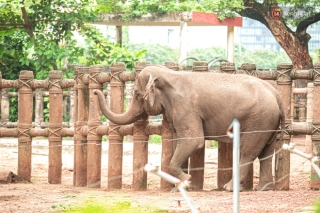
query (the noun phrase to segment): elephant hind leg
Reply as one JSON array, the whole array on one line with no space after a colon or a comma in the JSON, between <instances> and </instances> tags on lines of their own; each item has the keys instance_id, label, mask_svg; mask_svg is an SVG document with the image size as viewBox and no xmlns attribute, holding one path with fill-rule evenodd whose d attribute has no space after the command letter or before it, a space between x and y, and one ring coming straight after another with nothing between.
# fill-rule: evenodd
<instances>
[{"instance_id":1,"label":"elephant hind leg","mask_svg":"<svg viewBox=\"0 0 320 213\"><path fill-rule=\"evenodd\" d=\"M274 152L274 151L276 144L276 137L277 133L274 133L271 137L270 139L271 143L267 144L261 153L258 157L260 162L260 170L259 183L258 185L254 187L254 190L266 191L270 190L274 190L274 183L272 173L272 159Z\"/></svg>"}]
</instances>

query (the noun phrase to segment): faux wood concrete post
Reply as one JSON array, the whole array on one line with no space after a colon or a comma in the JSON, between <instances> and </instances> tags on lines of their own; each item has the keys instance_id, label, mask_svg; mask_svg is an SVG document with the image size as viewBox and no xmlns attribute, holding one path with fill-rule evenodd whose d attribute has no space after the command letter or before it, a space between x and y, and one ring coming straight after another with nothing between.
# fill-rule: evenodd
<instances>
[{"instance_id":1,"label":"faux wood concrete post","mask_svg":"<svg viewBox=\"0 0 320 213\"><path fill-rule=\"evenodd\" d=\"M300 98L299 103L299 122L305 122L306 120L306 104L307 100L304 98Z\"/></svg>"},{"instance_id":2,"label":"faux wood concrete post","mask_svg":"<svg viewBox=\"0 0 320 213\"><path fill-rule=\"evenodd\" d=\"M49 102L50 106L49 117L49 134L48 138L49 144L49 165L48 178L48 182L52 184L56 184L61 183L62 173L62 138L60 134L62 127L62 106L63 96L62 89L60 85L62 78L62 71L58 70L49 72L49 84L48 88L49 92Z\"/></svg>"},{"instance_id":3,"label":"faux wood concrete post","mask_svg":"<svg viewBox=\"0 0 320 213\"><path fill-rule=\"evenodd\" d=\"M164 117L162 120L162 135L161 133L162 139L162 144L161 163L161 171L171 174L169 165L172 158L174 152L173 139L173 134L170 128L168 121ZM162 190L171 190L173 186L173 184L169 183L169 182L162 178L161 177L160 188Z\"/></svg>"},{"instance_id":4,"label":"faux wood concrete post","mask_svg":"<svg viewBox=\"0 0 320 213\"><path fill-rule=\"evenodd\" d=\"M77 87L78 81L78 66L74 66L73 68L74 72L74 94L74 108L73 115L74 119L73 121L74 135L73 140L74 138L74 163L73 180L73 185L76 186L76 181L77 177L76 176L77 172L76 168L77 156L77 150L76 146L77 146L76 142L77 138L77 133L78 135L76 128L76 123L78 119L78 91Z\"/></svg>"},{"instance_id":5,"label":"faux wood concrete post","mask_svg":"<svg viewBox=\"0 0 320 213\"><path fill-rule=\"evenodd\" d=\"M134 83L131 82L127 82L126 85L126 109L128 110L130 106L132 99L133 91ZM131 135L126 135L126 141L129 142L133 142L133 136Z\"/></svg>"},{"instance_id":6,"label":"faux wood concrete post","mask_svg":"<svg viewBox=\"0 0 320 213\"><path fill-rule=\"evenodd\" d=\"M75 180L74 183L75 186L87 186L87 137L82 135L82 128L86 125L88 120L89 102L89 93L88 86L83 83L83 77L88 74L89 68L84 66L80 66L75 68L75 75L77 78L75 83L77 91L76 95L77 97L77 103L75 103L76 109L75 116L76 120L74 142L75 145L74 150L75 154L74 169L75 174L74 175Z\"/></svg>"},{"instance_id":7,"label":"faux wood concrete post","mask_svg":"<svg viewBox=\"0 0 320 213\"><path fill-rule=\"evenodd\" d=\"M313 111L314 103L313 105L314 95L314 84L312 83L308 83L307 86L307 111L306 122L308 123L312 123L313 121ZM306 141L305 146L306 144L305 152L309 154L313 153L312 152L312 140L311 135L306 135Z\"/></svg>"},{"instance_id":8,"label":"faux wood concrete post","mask_svg":"<svg viewBox=\"0 0 320 213\"><path fill-rule=\"evenodd\" d=\"M8 93L9 89L7 88L3 89L2 88L2 92L1 96L2 94L1 105L1 123L4 127L6 124L9 120L9 112L10 102L8 97Z\"/></svg>"},{"instance_id":9,"label":"faux wood concrete post","mask_svg":"<svg viewBox=\"0 0 320 213\"><path fill-rule=\"evenodd\" d=\"M42 93L43 89L36 89L35 98L35 128L40 129L41 129L41 124L43 121L43 120L44 100Z\"/></svg>"},{"instance_id":10,"label":"faux wood concrete post","mask_svg":"<svg viewBox=\"0 0 320 213\"><path fill-rule=\"evenodd\" d=\"M224 190L224 185L228 183L231 180L232 176L232 171L233 155L232 157L233 149L233 144L231 143L227 143L219 142L218 145L218 163L217 180L217 184L218 190ZM220 65L220 71L223 73L235 74L235 67L234 63L230 62L221 62Z\"/></svg>"},{"instance_id":11,"label":"faux wood concrete post","mask_svg":"<svg viewBox=\"0 0 320 213\"><path fill-rule=\"evenodd\" d=\"M277 151L281 149L283 144L289 144L290 140L290 135L285 131L282 142L283 143L277 142L278 146L275 151L279 153L277 153L275 158L276 160L275 184L275 190L289 190L290 176L287 174L290 174L290 153L286 150ZM291 122L291 98L292 86L291 71L293 67L291 63L280 63L277 67L277 76L278 90L282 99L283 103L283 107L285 115L285 123L287 127Z\"/></svg>"},{"instance_id":12,"label":"faux wood concrete post","mask_svg":"<svg viewBox=\"0 0 320 213\"><path fill-rule=\"evenodd\" d=\"M319 160L320 158L320 106L320 62L318 62L314 64L314 75L313 73L314 79L313 78L314 84L314 100L313 115L313 119L312 124L314 128L314 130L312 136L312 146L313 156L317 156ZM320 178L314 169L312 167L311 172L311 178L310 187L313 189L319 190L320 188ZM320 167L320 161L317 161L314 163Z\"/></svg>"},{"instance_id":13,"label":"faux wood concrete post","mask_svg":"<svg viewBox=\"0 0 320 213\"><path fill-rule=\"evenodd\" d=\"M163 116L162 123L162 132L161 137L162 135L162 143L161 164L161 171L171 174L169 165L173 155L175 147L174 148L173 134L170 128L168 121ZM174 185L165 180L166 179L161 178L160 185L160 190L166 190L164 191L171 190L173 186ZM179 70L179 65L175 62L165 62L165 66L172 70L177 71ZM188 171L188 160L187 162L186 168Z\"/></svg>"},{"instance_id":14,"label":"faux wood concrete post","mask_svg":"<svg viewBox=\"0 0 320 213\"><path fill-rule=\"evenodd\" d=\"M32 127L32 123L33 95L33 91L30 85L31 81L33 81L34 77L32 71L21 71L19 77L19 91L18 118L19 121L18 126L18 172L18 176L27 181L31 181L31 162L32 154L31 156L32 150L32 139L29 134L29 132Z\"/></svg>"},{"instance_id":15,"label":"faux wood concrete post","mask_svg":"<svg viewBox=\"0 0 320 213\"><path fill-rule=\"evenodd\" d=\"M97 128L102 124L101 113L98 98L97 96L93 94L93 90L96 89L102 90L103 85L99 83L96 79L96 77L99 73L104 72L104 67L100 65L90 66L89 96L90 97L89 106L89 112L88 129L87 142L88 140L87 149L87 186L94 188L100 188L101 184L101 155L102 147L101 149L102 136L97 134Z\"/></svg>"},{"instance_id":16,"label":"faux wood concrete post","mask_svg":"<svg viewBox=\"0 0 320 213\"><path fill-rule=\"evenodd\" d=\"M205 152L204 139L203 142L203 147L197 150L192 154L190 158L189 169L189 173L192 177L192 189L195 190L201 190L203 189L204 179L204 172L205 162L204 164L205 156ZM192 72L208 72L208 63L206 62L201 61L197 61L193 63Z\"/></svg>"},{"instance_id":17,"label":"faux wood concrete post","mask_svg":"<svg viewBox=\"0 0 320 213\"><path fill-rule=\"evenodd\" d=\"M148 145L149 135L146 135L144 132L145 127L147 126L149 122L148 119L144 120L145 119L139 119L138 121L134 122L133 137L134 144L133 145L133 187L132 185L133 190L146 190L147 188L147 172L146 172L142 169L148 162ZM136 76L140 73L142 69L149 65L149 63L147 62L137 62L135 68Z\"/></svg>"},{"instance_id":18,"label":"faux wood concrete post","mask_svg":"<svg viewBox=\"0 0 320 213\"><path fill-rule=\"evenodd\" d=\"M75 90L74 88L70 88L70 106L69 110L70 108L69 115L70 115L69 126L70 128L74 128L75 118L74 116L75 112L74 113L75 109ZM76 86L76 83L75 84Z\"/></svg>"},{"instance_id":19,"label":"faux wood concrete post","mask_svg":"<svg viewBox=\"0 0 320 213\"><path fill-rule=\"evenodd\" d=\"M240 71L236 71L238 75L239 74L246 74L254 77L258 77L258 74L256 69L256 65L252 63L243 63L241 66ZM252 190L253 186L253 172L254 174L253 161L252 164L246 165L249 167L248 172L248 174L245 181L243 183L244 190Z\"/></svg>"},{"instance_id":20,"label":"faux wood concrete post","mask_svg":"<svg viewBox=\"0 0 320 213\"><path fill-rule=\"evenodd\" d=\"M109 121L109 132L108 136L109 140L108 168L108 189L121 189L122 185L122 174L123 152L123 136L120 135L119 130L120 126ZM110 109L115 113L123 113L124 109L124 83L120 79L119 74L125 70L125 64L121 62L113 62L110 67Z\"/></svg>"}]
</instances>

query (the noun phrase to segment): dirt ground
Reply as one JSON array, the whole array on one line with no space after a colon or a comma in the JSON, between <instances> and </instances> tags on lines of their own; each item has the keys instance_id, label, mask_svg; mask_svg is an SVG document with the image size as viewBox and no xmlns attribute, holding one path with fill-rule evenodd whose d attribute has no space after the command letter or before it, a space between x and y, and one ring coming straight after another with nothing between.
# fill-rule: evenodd
<instances>
[{"instance_id":1,"label":"dirt ground","mask_svg":"<svg viewBox=\"0 0 320 213\"><path fill-rule=\"evenodd\" d=\"M75 187L72 185L73 177L72 166L73 168L73 141L63 141L63 171L62 184L53 185L47 183L48 169L48 151L47 147L48 143L46 140L33 140L32 173L32 183L20 183L4 184L0 185L0 213L15 212L31 213L36 212L58 212L69 207L78 205L89 200L125 201L130 202L132 206L143 206L166 210L169 212L190 212L187 203L181 200L181 206L178 205L177 199L182 198L179 192L173 193L160 191L160 178L153 174L148 174L148 191L131 191L132 173L132 143L124 142L123 177L123 190L109 191L107 188L107 155L108 143L103 143L102 176L102 187L99 189L95 189L83 187ZM265 212L315 212L313 205L316 200L320 198L320 191L309 190L309 182L310 162L303 158L291 153L290 191L271 191L263 192L248 191L240 193L240 212L260 213ZM201 212L233 212L233 193L222 191L216 191L217 149L206 148L205 178L204 191L194 191L188 192L193 204ZM17 172L17 139L1 139L0 141L0 171L8 171ZM149 144L149 163L156 165L160 165L161 145ZM300 138L294 140L297 149L304 151L304 140ZM254 185L258 180L258 162L255 162Z\"/></svg>"}]
</instances>

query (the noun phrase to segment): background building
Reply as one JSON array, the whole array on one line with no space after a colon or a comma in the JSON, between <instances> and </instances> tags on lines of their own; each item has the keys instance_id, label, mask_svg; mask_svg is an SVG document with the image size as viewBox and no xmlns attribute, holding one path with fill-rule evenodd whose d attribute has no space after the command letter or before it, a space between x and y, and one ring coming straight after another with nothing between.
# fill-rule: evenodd
<instances>
[{"instance_id":1,"label":"background building","mask_svg":"<svg viewBox=\"0 0 320 213\"><path fill-rule=\"evenodd\" d=\"M260 22L249 18L243 18L243 26L236 29L237 31L235 36L238 36L239 42L242 46L249 50L266 49L276 50L280 51L284 51L275 39L269 29L264 25ZM307 32L310 34L311 38L309 42L309 52L315 51L320 48L320 23L315 23L307 28Z\"/></svg>"}]
</instances>

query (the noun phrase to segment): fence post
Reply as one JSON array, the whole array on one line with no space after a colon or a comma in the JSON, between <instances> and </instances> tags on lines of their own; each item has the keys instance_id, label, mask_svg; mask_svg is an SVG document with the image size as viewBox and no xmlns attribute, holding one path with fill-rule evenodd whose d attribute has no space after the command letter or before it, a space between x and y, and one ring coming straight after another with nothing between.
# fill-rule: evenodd
<instances>
[{"instance_id":1,"label":"fence post","mask_svg":"<svg viewBox=\"0 0 320 213\"><path fill-rule=\"evenodd\" d=\"M314 95L314 84L312 83L308 83L307 86L307 111L306 122L311 124L313 120L313 111L314 103L313 105ZM312 140L311 135L306 135L306 140L305 144L306 144L305 152L311 154L312 152Z\"/></svg>"},{"instance_id":2,"label":"fence post","mask_svg":"<svg viewBox=\"0 0 320 213\"><path fill-rule=\"evenodd\" d=\"M8 96L8 93L9 89L7 88L3 89L2 90L1 97L2 95L1 104L1 125L5 127L7 122L9 121L9 110L10 104Z\"/></svg>"},{"instance_id":3,"label":"fence post","mask_svg":"<svg viewBox=\"0 0 320 213\"><path fill-rule=\"evenodd\" d=\"M312 124L314 128L314 130L312 136L312 146L313 156L317 156L319 160L320 158L320 106L320 62L318 62L314 64L314 74L313 72L314 80L313 78L314 84L314 99L313 106L314 104L313 111L313 119ZM312 189L316 189L319 190L320 188L320 178L314 168L312 168L311 171L311 179L310 186ZM320 161L316 161L318 162L313 162L319 167L320 165Z\"/></svg>"},{"instance_id":4,"label":"fence post","mask_svg":"<svg viewBox=\"0 0 320 213\"><path fill-rule=\"evenodd\" d=\"M74 113L75 115L75 101L76 103L75 96L75 91L77 91L73 88L75 87L71 88L70 89L70 106L69 110L70 108L69 116L70 114L69 126L70 128L74 128L75 118ZM76 86L76 81L75 84Z\"/></svg>"},{"instance_id":5,"label":"fence post","mask_svg":"<svg viewBox=\"0 0 320 213\"><path fill-rule=\"evenodd\" d=\"M41 124L43 121L43 117L44 103L44 99L42 93L43 90L41 89L36 89L35 94L35 128L37 129L41 129Z\"/></svg>"},{"instance_id":6,"label":"fence post","mask_svg":"<svg viewBox=\"0 0 320 213\"><path fill-rule=\"evenodd\" d=\"M127 110L129 109L133 96L132 98L133 93L134 83L131 82L129 83L130 82L126 83L126 108ZM126 135L126 141L129 142L133 142L133 136L131 135Z\"/></svg>"},{"instance_id":7,"label":"fence post","mask_svg":"<svg viewBox=\"0 0 320 213\"><path fill-rule=\"evenodd\" d=\"M148 162L148 145L149 135L146 135L144 131L145 128L149 123L148 117L147 119L140 118L140 119L135 122L134 121L133 138L133 143L134 141L133 148L133 187L132 185L133 190L146 190L147 188L147 172L143 170L141 170ZM136 76L140 73L142 69L149 65L149 63L148 62L144 62L140 61L142 62L136 62L135 70L136 74Z\"/></svg>"},{"instance_id":8,"label":"fence post","mask_svg":"<svg viewBox=\"0 0 320 213\"><path fill-rule=\"evenodd\" d=\"M306 122L306 104L307 100L304 98L300 98L299 103L299 122Z\"/></svg>"},{"instance_id":9,"label":"fence post","mask_svg":"<svg viewBox=\"0 0 320 213\"><path fill-rule=\"evenodd\" d=\"M237 71L237 73L242 74L246 74L251 76L256 77L258 78L258 74L256 68L256 64L250 63L243 63L241 66L241 70ZM247 176L243 183L243 188L246 190L252 190L253 188L253 174L254 172L253 163L246 166L249 167Z\"/></svg>"},{"instance_id":10,"label":"fence post","mask_svg":"<svg viewBox=\"0 0 320 213\"><path fill-rule=\"evenodd\" d=\"M108 136L109 140L108 161L108 189L121 189L122 185L122 174L123 152L123 136L119 132L120 126L109 121L109 131ZM110 109L115 113L123 113L124 109L124 82L121 81L119 76L121 72L125 71L125 64L121 62L113 62L110 67Z\"/></svg>"},{"instance_id":11,"label":"fence post","mask_svg":"<svg viewBox=\"0 0 320 213\"><path fill-rule=\"evenodd\" d=\"M169 166L175 149L174 144L173 137L173 133L170 128L169 124L165 117L163 117L162 122L162 131L161 135L162 137L162 143L161 164L161 171L162 171L169 174L171 173L170 170ZM161 177L160 185L160 189L163 190L170 190L173 188L173 184L162 178ZM165 66L174 71L179 71L179 65L175 62L165 62ZM181 166L184 168L185 167L188 173L188 162L187 160L186 165Z\"/></svg>"},{"instance_id":12,"label":"fence post","mask_svg":"<svg viewBox=\"0 0 320 213\"><path fill-rule=\"evenodd\" d=\"M96 80L96 76L100 73L104 71L104 67L100 65L90 66L89 97L90 97L89 108L88 132L87 141L88 141L87 148L87 186L94 188L101 188L101 155L102 147L101 149L102 136L98 135L96 131L99 125L102 125L102 121L100 108L97 96L93 94L93 90L96 89L102 90L103 85Z\"/></svg>"},{"instance_id":13,"label":"fence post","mask_svg":"<svg viewBox=\"0 0 320 213\"><path fill-rule=\"evenodd\" d=\"M88 67L82 66L78 66L80 67L75 67L75 77L77 76L75 84L76 85L75 89L76 93L75 96L78 97L74 99L76 100L75 105L75 118L76 122L75 126L74 143L75 147L74 148L75 155L74 166L74 186L87 186L87 137L82 135L82 129L87 123L88 119L89 99L89 95L88 86L84 84L83 79L84 75L88 74Z\"/></svg>"},{"instance_id":14,"label":"fence post","mask_svg":"<svg viewBox=\"0 0 320 213\"><path fill-rule=\"evenodd\" d=\"M190 158L189 169L189 173L192 177L192 189L195 190L201 190L203 189L204 179L204 172L205 162L204 164L205 158L205 148L204 144L205 142L203 139L203 147L197 150L192 154ZM203 61L195 61L193 64L192 68L192 72L208 72L208 63Z\"/></svg>"},{"instance_id":15,"label":"fence post","mask_svg":"<svg viewBox=\"0 0 320 213\"><path fill-rule=\"evenodd\" d=\"M63 92L60 83L62 79L62 71L59 70L49 71L49 83L48 87L49 93L49 103L50 107L49 116L49 134L48 138L49 144L49 165L48 178L48 182L52 184L56 184L61 183L62 171L62 138L60 134L62 127L62 110Z\"/></svg>"},{"instance_id":16,"label":"fence post","mask_svg":"<svg viewBox=\"0 0 320 213\"><path fill-rule=\"evenodd\" d=\"M218 145L218 161L217 182L217 186L218 190L224 190L224 185L228 183L232 178L232 174L233 154L232 156L233 151L233 147L232 143L225 143L219 142ZM220 69L221 73L225 73L234 74L235 72L235 67L234 63L230 62L221 62L220 65Z\"/></svg>"},{"instance_id":17,"label":"fence post","mask_svg":"<svg viewBox=\"0 0 320 213\"><path fill-rule=\"evenodd\" d=\"M19 95L18 114L18 146L18 175L22 178L27 181L31 181L31 169L32 147L32 139L28 133L32 127L32 120L33 98L33 91L31 87L31 82L34 78L32 71L26 71L24 70L20 72L19 79L19 92L18 90Z\"/></svg>"},{"instance_id":18,"label":"fence post","mask_svg":"<svg viewBox=\"0 0 320 213\"><path fill-rule=\"evenodd\" d=\"M77 87L78 81L78 67L76 64L74 67L73 65L74 75L74 96L74 109L73 113L74 121L73 119L74 137L73 136L74 144L74 153L73 178L73 186L78 186L76 185L77 173L77 168L76 164L77 160L77 143L76 145L77 139L77 135L78 133L76 124L78 120L78 91ZM71 120L70 121L71 123Z\"/></svg>"},{"instance_id":19,"label":"fence post","mask_svg":"<svg viewBox=\"0 0 320 213\"><path fill-rule=\"evenodd\" d=\"M277 81L278 85L277 88L279 92L283 102L283 107L285 115L285 120L286 128L291 122L291 100L292 86L291 71L294 66L290 63L281 63L277 65ZM281 150L281 151L277 153L275 158L276 160L275 184L275 190L289 190L290 170L290 153L285 150ZM284 134L282 143L277 143L279 147L276 147L276 151L282 148L282 144L289 144L290 140L290 136L286 131Z\"/></svg>"}]
</instances>

